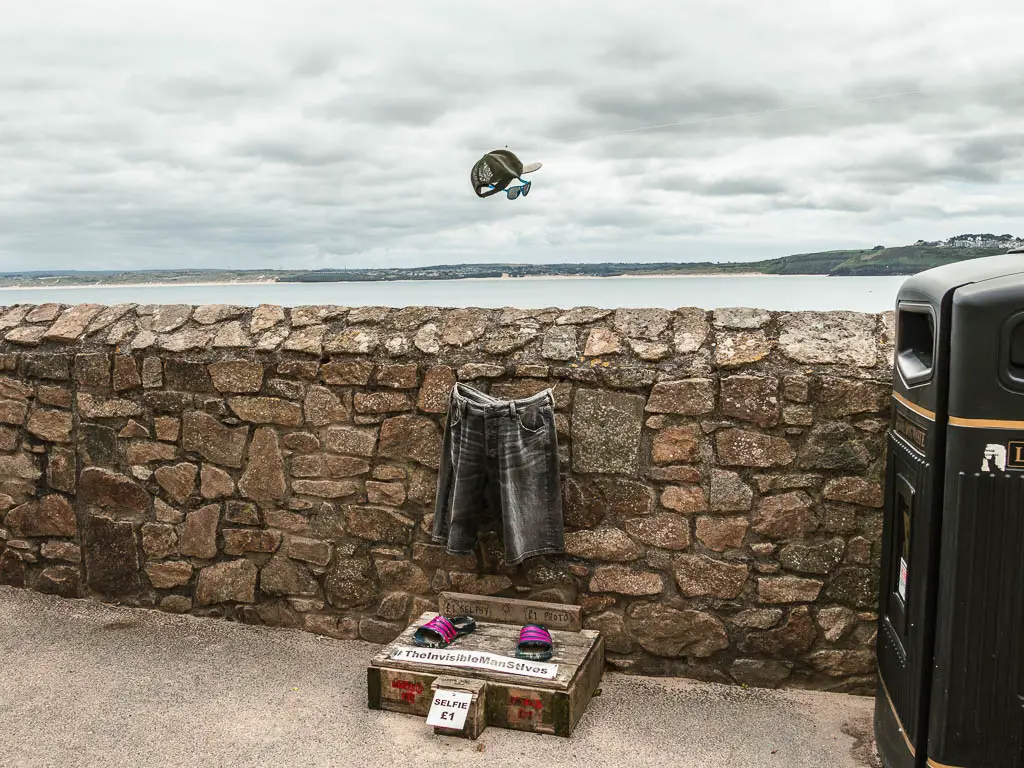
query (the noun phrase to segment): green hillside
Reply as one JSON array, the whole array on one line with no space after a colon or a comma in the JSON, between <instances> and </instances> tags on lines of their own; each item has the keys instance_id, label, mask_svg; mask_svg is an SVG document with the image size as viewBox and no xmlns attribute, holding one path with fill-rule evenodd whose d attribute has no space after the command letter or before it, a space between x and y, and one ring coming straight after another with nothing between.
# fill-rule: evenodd
<instances>
[{"instance_id":1,"label":"green hillside","mask_svg":"<svg viewBox=\"0 0 1024 768\"><path fill-rule=\"evenodd\" d=\"M793 255L776 259L756 262L755 270L768 274L818 274L838 276L848 276L909 275L949 263L1006 253L1007 248L963 248L909 245L905 246L859 250L842 250Z\"/></svg>"},{"instance_id":2,"label":"green hillside","mask_svg":"<svg viewBox=\"0 0 1024 768\"><path fill-rule=\"evenodd\" d=\"M850 257L834 268L829 274L838 275L912 274L934 267L956 262L1006 253L1006 248L959 248L924 246L902 246L865 254L858 254Z\"/></svg>"}]
</instances>

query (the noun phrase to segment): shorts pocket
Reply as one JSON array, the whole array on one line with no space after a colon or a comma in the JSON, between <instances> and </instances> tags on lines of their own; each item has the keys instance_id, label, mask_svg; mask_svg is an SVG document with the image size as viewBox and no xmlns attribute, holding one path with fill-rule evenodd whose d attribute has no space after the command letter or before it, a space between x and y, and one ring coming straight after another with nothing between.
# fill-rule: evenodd
<instances>
[{"instance_id":1,"label":"shorts pocket","mask_svg":"<svg viewBox=\"0 0 1024 768\"><path fill-rule=\"evenodd\" d=\"M548 419L547 414L549 410L545 407L531 407L517 410L516 419L519 429L523 432L529 435L537 435L545 433L548 423Z\"/></svg>"}]
</instances>

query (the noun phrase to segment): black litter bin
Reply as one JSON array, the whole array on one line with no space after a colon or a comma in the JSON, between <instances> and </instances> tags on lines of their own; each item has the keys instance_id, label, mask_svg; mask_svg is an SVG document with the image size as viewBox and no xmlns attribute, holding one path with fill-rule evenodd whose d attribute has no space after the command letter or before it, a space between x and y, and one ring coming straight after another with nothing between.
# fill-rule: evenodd
<instances>
[{"instance_id":1,"label":"black litter bin","mask_svg":"<svg viewBox=\"0 0 1024 768\"><path fill-rule=\"evenodd\" d=\"M893 406L888 442L877 647L880 680L875 706L875 732L879 751L887 768L1024 768L1024 665L1021 660L1024 625L1024 248L1004 255L961 262L922 272L905 281L897 297Z\"/></svg>"}]
</instances>

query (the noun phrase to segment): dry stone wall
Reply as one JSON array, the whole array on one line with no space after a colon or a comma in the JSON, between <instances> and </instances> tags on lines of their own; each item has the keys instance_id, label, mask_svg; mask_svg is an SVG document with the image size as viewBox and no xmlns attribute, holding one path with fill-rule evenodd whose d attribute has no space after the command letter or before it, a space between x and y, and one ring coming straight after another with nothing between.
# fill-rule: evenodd
<instances>
[{"instance_id":1,"label":"dry stone wall","mask_svg":"<svg viewBox=\"0 0 1024 768\"><path fill-rule=\"evenodd\" d=\"M582 604L588 625L605 633L610 664L618 669L772 687L786 685L871 693L884 443L891 385L892 316L849 313L778 313L742 308L713 311L579 308L560 310L139 305L40 305L0 308L0 583L47 592L382 642L389 641L443 589ZM506 567L496 531L485 530L475 556L451 556L429 539L448 393L460 379L503 399L554 388L569 554Z\"/></svg>"}]
</instances>

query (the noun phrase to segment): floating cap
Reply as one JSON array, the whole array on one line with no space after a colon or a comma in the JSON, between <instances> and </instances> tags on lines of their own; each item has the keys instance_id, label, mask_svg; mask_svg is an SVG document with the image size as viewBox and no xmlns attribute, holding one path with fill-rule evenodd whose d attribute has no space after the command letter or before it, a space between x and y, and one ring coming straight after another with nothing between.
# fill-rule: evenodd
<instances>
[{"instance_id":1,"label":"floating cap","mask_svg":"<svg viewBox=\"0 0 1024 768\"><path fill-rule=\"evenodd\" d=\"M504 190L513 179L521 178L523 174L534 172L543 165L539 161L524 165L514 153L506 149L498 149L485 154L473 167L471 171L471 182L477 195L482 198Z\"/></svg>"}]
</instances>

